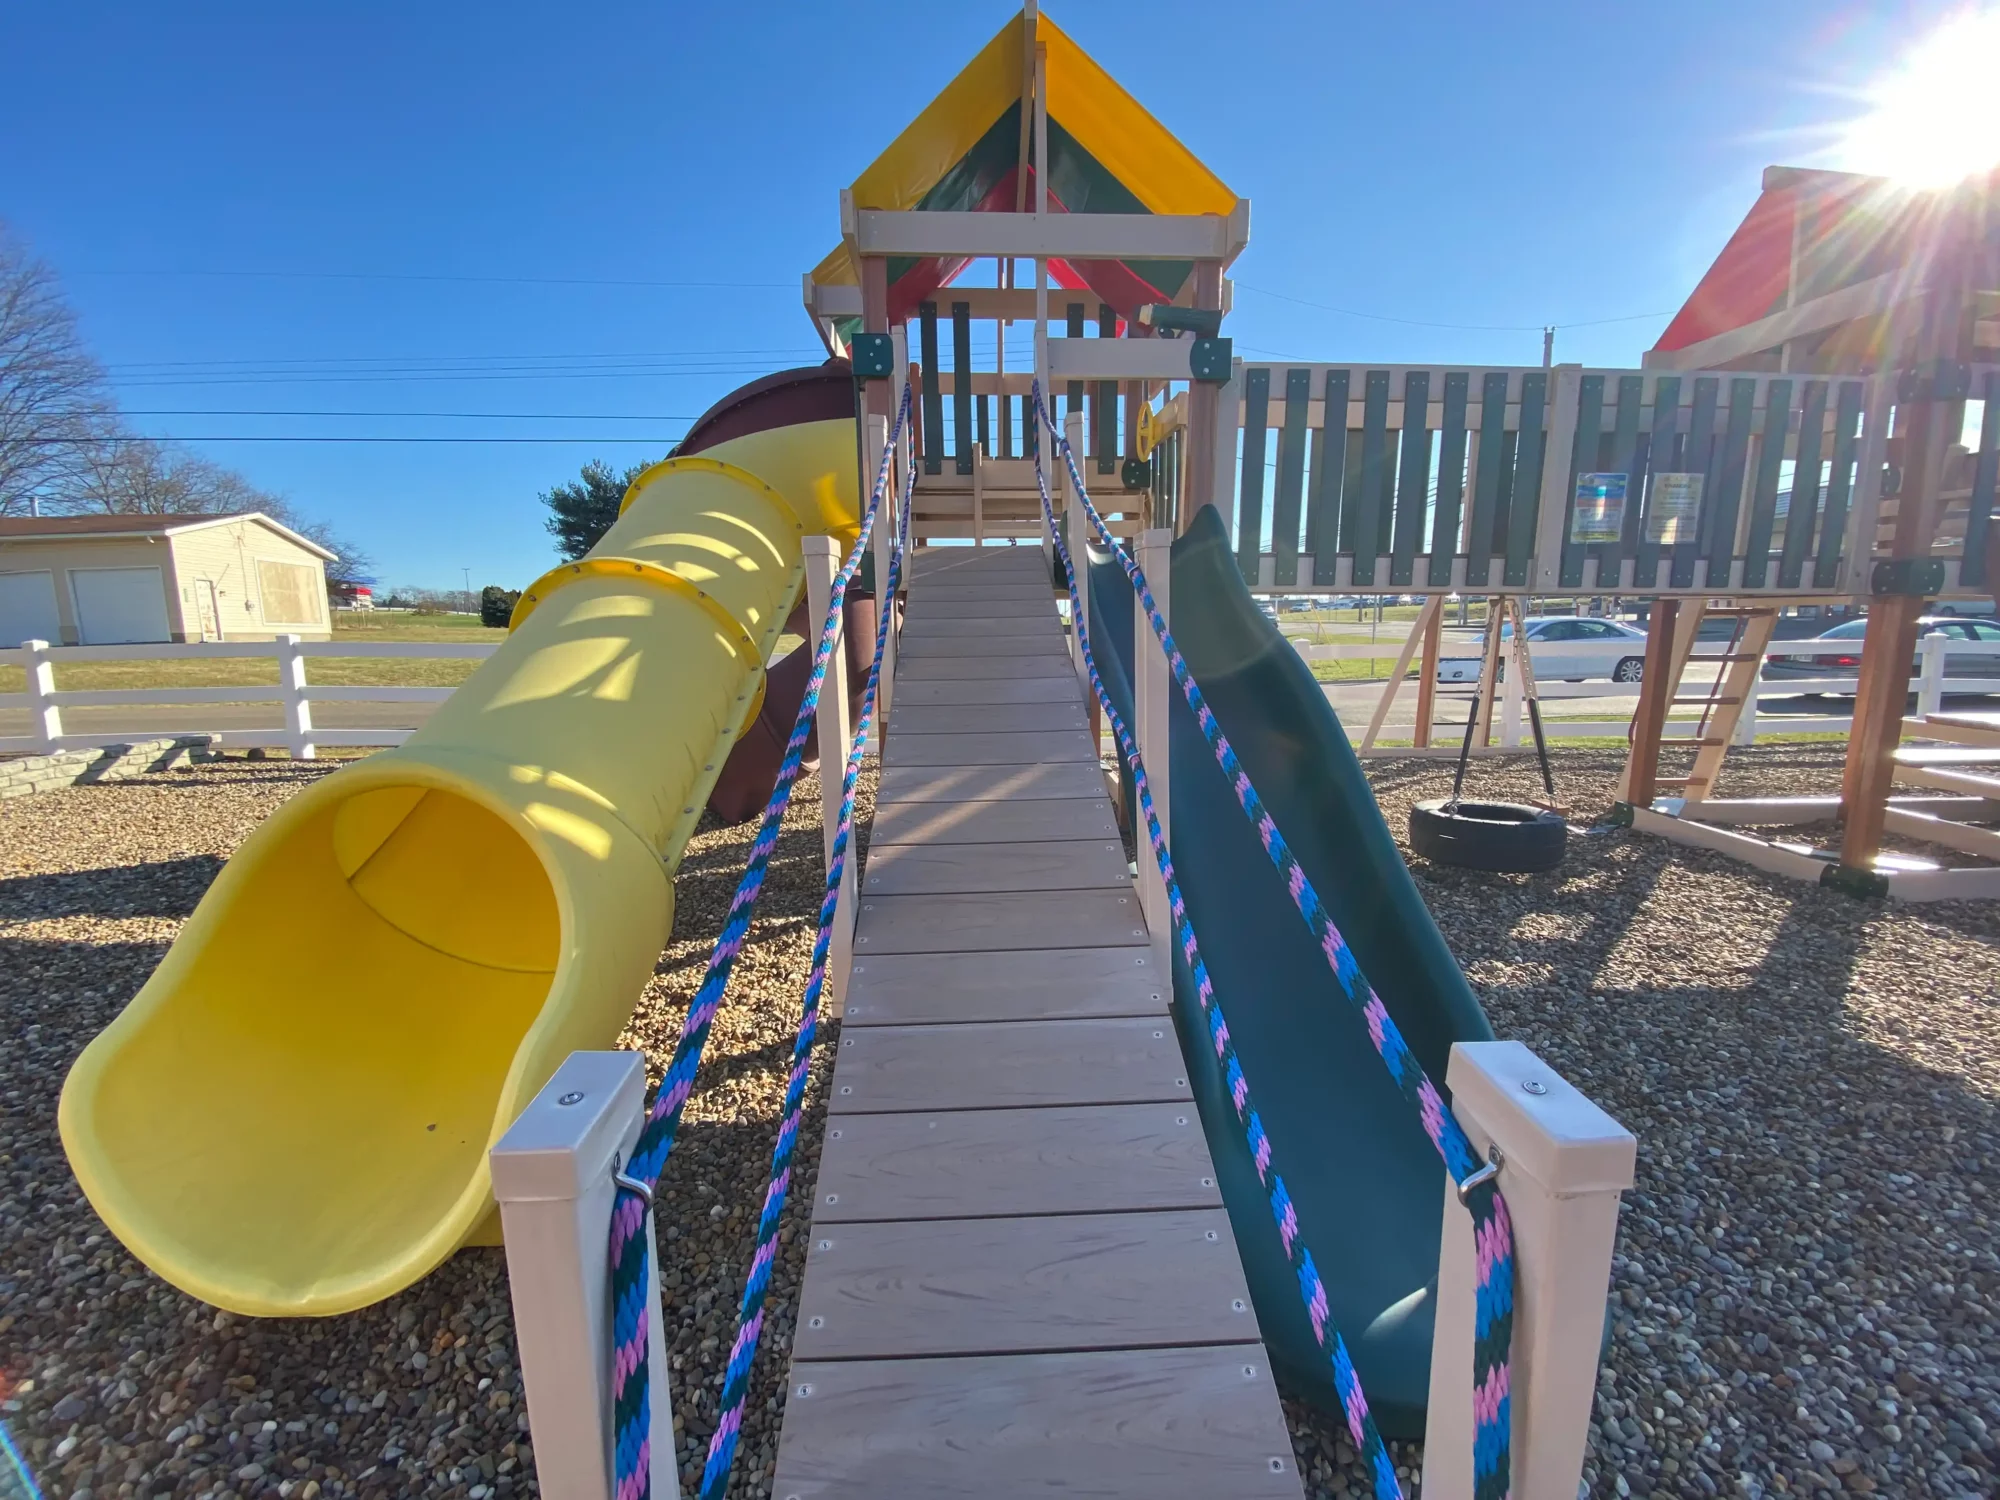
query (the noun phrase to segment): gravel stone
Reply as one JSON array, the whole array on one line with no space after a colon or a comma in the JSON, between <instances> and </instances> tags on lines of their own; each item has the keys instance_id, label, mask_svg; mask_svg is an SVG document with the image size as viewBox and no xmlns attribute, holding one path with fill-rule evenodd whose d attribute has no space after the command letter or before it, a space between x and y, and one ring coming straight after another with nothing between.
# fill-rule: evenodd
<instances>
[{"instance_id":1,"label":"gravel stone","mask_svg":"<svg viewBox=\"0 0 2000 1500\"><path fill-rule=\"evenodd\" d=\"M1611 1270L1612 1342L1599 1381L1583 1490L1593 1496L1989 1495L2000 1488L2000 1250L1995 1106L2000 1097L2000 909L1976 902L1897 907L1767 877L1721 857L1619 830L1577 832L1563 868L1528 878L1413 864L1420 888L1502 1035L1521 1038L1636 1133L1641 1151ZM11 1045L0 1053L0 1410L51 1497L507 1497L537 1493L500 1251L468 1250L396 1299L339 1320L239 1320L165 1288L106 1235L72 1183L54 1131L55 1098L70 1061L141 984L228 853L266 815L327 765L230 761L9 801L0 812L0 1001ZM658 1198L679 1466L691 1482L704 1459L780 1101L821 883L817 785L801 782L764 901ZM675 932L621 1044L644 1047L657 1082L752 834L702 827L682 864ZM828 1025L822 1039L732 1494L769 1496L803 1248L796 1205L809 1203L821 1132ZM1797 795L1838 786L1840 746L1768 746L1733 752L1722 795ZM1369 1493L1338 1416L1286 1403L1301 1475L1314 1499ZM1557 753L1558 786L1580 831L1606 812L1617 755L1572 749ZM1410 802L1448 790L1449 763L1411 758L1369 764L1389 825L1401 835ZM1469 784L1482 795L1533 797L1540 783L1525 758L1475 765ZM1397 1445L1392 1456L1413 1493L1422 1445Z\"/></svg>"}]
</instances>

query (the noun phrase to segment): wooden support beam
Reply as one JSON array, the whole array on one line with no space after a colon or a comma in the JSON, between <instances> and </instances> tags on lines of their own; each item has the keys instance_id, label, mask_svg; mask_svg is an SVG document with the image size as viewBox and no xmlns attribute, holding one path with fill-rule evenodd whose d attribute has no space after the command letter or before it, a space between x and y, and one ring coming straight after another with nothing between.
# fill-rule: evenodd
<instances>
[{"instance_id":1,"label":"wooden support beam","mask_svg":"<svg viewBox=\"0 0 2000 1500\"><path fill-rule=\"evenodd\" d=\"M1399 693L1422 638L1437 622L1442 605L1441 596L1434 596L1426 601L1418 620L1401 647L1394 667L1373 712L1361 746L1363 753L1371 750Z\"/></svg>"},{"instance_id":2,"label":"wooden support beam","mask_svg":"<svg viewBox=\"0 0 2000 1500\"><path fill-rule=\"evenodd\" d=\"M1674 688L1672 661L1678 601L1670 598L1655 599L1648 623L1647 643L1639 703L1633 719L1631 748L1616 796L1639 807L1649 807L1655 795L1661 738Z\"/></svg>"},{"instance_id":3,"label":"wooden support beam","mask_svg":"<svg viewBox=\"0 0 2000 1500\"><path fill-rule=\"evenodd\" d=\"M1413 748L1423 749L1430 747L1435 707L1435 692L1440 653L1444 598L1440 595L1432 595L1413 630L1421 629L1422 641Z\"/></svg>"},{"instance_id":4,"label":"wooden support beam","mask_svg":"<svg viewBox=\"0 0 2000 1500\"><path fill-rule=\"evenodd\" d=\"M1218 485L1218 424L1224 411L1217 386L1197 382L1187 389L1186 491L1178 523L1184 531L1194 512L1204 505L1222 503ZM1217 262L1197 263L1192 277L1195 308L1218 311L1221 306L1222 269ZM1234 416L1235 396L1231 395L1228 412ZM1233 443L1228 457L1234 459Z\"/></svg>"},{"instance_id":5,"label":"wooden support beam","mask_svg":"<svg viewBox=\"0 0 2000 1500\"><path fill-rule=\"evenodd\" d=\"M1490 745L1494 703L1498 695L1501 636L1507 613L1505 597L1496 596L1489 600L1481 670L1476 691L1479 713L1474 742L1481 749Z\"/></svg>"}]
</instances>

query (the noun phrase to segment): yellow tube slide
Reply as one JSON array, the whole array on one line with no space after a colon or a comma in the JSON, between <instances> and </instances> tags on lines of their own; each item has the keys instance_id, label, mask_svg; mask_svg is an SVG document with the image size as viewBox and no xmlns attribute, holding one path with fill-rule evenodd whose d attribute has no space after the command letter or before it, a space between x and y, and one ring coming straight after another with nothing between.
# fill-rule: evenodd
<instances>
[{"instance_id":1,"label":"yellow tube slide","mask_svg":"<svg viewBox=\"0 0 2000 1500\"><path fill-rule=\"evenodd\" d=\"M207 1302L248 1315L322 1315L369 1305L419 1279L478 1231L493 1207L485 1153L571 1050L613 1046L671 930L673 870L729 748L761 699L762 668L801 585L804 534L856 535L856 434L852 419L812 421L744 435L647 470L630 489L622 516L583 562L554 570L525 594L510 637L409 741L312 784L257 829L228 863L147 985L76 1062L61 1096L60 1131L75 1174L106 1226L160 1276Z\"/></svg>"}]
</instances>

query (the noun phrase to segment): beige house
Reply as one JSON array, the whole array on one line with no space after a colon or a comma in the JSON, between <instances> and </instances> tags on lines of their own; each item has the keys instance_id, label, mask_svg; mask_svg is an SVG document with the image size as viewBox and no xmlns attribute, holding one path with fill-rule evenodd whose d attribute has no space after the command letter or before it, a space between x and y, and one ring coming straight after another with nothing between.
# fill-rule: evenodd
<instances>
[{"instance_id":1,"label":"beige house","mask_svg":"<svg viewBox=\"0 0 2000 1500\"><path fill-rule=\"evenodd\" d=\"M33 638L63 644L269 639L284 632L323 640L331 631L324 565L336 556L260 512L216 516L92 515L45 518L0 516L0 650Z\"/></svg>"}]
</instances>

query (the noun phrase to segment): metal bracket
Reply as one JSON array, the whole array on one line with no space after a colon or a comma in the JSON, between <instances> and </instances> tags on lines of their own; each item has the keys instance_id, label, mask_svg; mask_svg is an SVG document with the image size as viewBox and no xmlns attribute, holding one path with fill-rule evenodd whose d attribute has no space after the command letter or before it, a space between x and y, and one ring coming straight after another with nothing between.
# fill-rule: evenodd
<instances>
[{"instance_id":1,"label":"metal bracket","mask_svg":"<svg viewBox=\"0 0 2000 1500\"><path fill-rule=\"evenodd\" d=\"M1893 558L1876 561L1870 575L1870 593L1875 596L1928 597L1939 593L1944 588L1945 572L1943 560L1914 558Z\"/></svg>"},{"instance_id":2,"label":"metal bracket","mask_svg":"<svg viewBox=\"0 0 2000 1500\"><path fill-rule=\"evenodd\" d=\"M1889 893L1889 883L1886 876L1871 870L1855 868L1833 862L1822 870L1819 882L1821 886L1861 898L1886 898Z\"/></svg>"},{"instance_id":3,"label":"metal bracket","mask_svg":"<svg viewBox=\"0 0 2000 1500\"><path fill-rule=\"evenodd\" d=\"M1190 377L1197 382L1215 384L1226 384L1232 376L1233 364L1233 341L1227 337L1200 337L1193 340L1189 356Z\"/></svg>"},{"instance_id":4,"label":"metal bracket","mask_svg":"<svg viewBox=\"0 0 2000 1500\"><path fill-rule=\"evenodd\" d=\"M895 356L891 334L862 332L854 335L849 350L854 377L864 380L887 379L892 377L895 371Z\"/></svg>"},{"instance_id":5,"label":"metal bracket","mask_svg":"<svg viewBox=\"0 0 2000 1500\"><path fill-rule=\"evenodd\" d=\"M1123 463L1121 471L1121 482L1127 491L1144 491L1151 486L1152 468L1148 460L1136 458L1127 458Z\"/></svg>"},{"instance_id":6,"label":"metal bracket","mask_svg":"<svg viewBox=\"0 0 2000 1500\"><path fill-rule=\"evenodd\" d=\"M1970 396L1972 385L1971 365L1941 358L1932 363L1900 372L1897 381L1897 398L1898 402L1963 400Z\"/></svg>"},{"instance_id":7,"label":"metal bracket","mask_svg":"<svg viewBox=\"0 0 2000 1500\"><path fill-rule=\"evenodd\" d=\"M1614 803L1604 820L1604 826L1632 828L1634 822L1634 804L1623 801Z\"/></svg>"}]
</instances>

